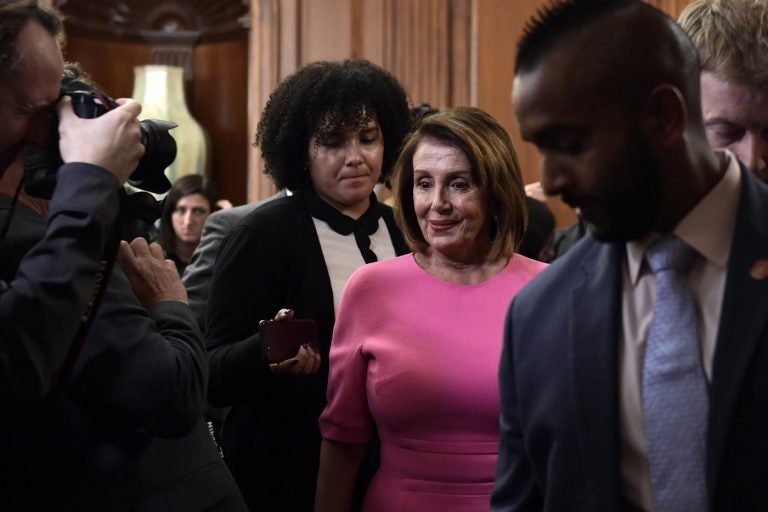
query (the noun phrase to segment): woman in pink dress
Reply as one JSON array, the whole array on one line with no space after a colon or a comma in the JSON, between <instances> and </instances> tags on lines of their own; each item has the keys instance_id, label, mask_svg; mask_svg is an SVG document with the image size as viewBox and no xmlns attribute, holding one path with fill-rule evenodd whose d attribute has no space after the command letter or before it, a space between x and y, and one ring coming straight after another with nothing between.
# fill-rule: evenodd
<instances>
[{"instance_id":1,"label":"woman in pink dress","mask_svg":"<svg viewBox=\"0 0 768 512\"><path fill-rule=\"evenodd\" d=\"M338 311L331 348L328 404L320 419L323 441L316 499L316 512L348 511L365 447L376 428L381 444L381 460L364 500L365 512L459 512L487 511L494 480L498 446L500 405L497 375L505 314L510 300L546 266L513 252L522 238L526 220L524 191L516 155L508 134L489 114L466 106L426 117L406 142L395 168L394 190L397 220L414 253L359 268L347 282Z\"/></svg>"}]
</instances>

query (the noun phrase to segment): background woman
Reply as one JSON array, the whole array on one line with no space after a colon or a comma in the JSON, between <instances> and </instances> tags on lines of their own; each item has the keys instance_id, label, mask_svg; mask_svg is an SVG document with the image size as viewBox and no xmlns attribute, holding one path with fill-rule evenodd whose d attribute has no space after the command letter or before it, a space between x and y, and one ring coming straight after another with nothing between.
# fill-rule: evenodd
<instances>
[{"instance_id":1,"label":"background woman","mask_svg":"<svg viewBox=\"0 0 768 512\"><path fill-rule=\"evenodd\" d=\"M157 241L165 251L167 258L173 260L180 275L190 260L195 249L199 243L205 221L212 211L215 204L215 193L209 180L200 175L192 174L182 176L175 181L168 193L163 205Z\"/></svg>"},{"instance_id":2,"label":"background woman","mask_svg":"<svg viewBox=\"0 0 768 512\"><path fill-rule=\"evenodd\" d=\"M427 116L407 141L395 167L394 190L398 222L415 253L361 268L350 277L341 302L330 357L331 370L327 406L320 419L323 440L316 503L318 512L349 510L353 486L365 443L375 425L381 440L381 465L368 488L364 511L474 512L487 511L495 474L498 439L499 398L497 375L505 313L512 297L546 265L512 252L522 239L525 223L525 197L517 159L509 136L491 116L475 108L460 108Z\"/></svg>"},{"instance_id":3,"label":"background woman","mask_svg":"<svg viewBox=\"0 0 768 512\"><path fill-rule=\"evenodd\" d=\"M312 511L321 439L317 421L324 406L328 367L327 360L337 301L350 274L365 263L393 257L408 251L390 208L377 202L372 189L388 173L410 124L406 93L392 75L364 60L311 63L283 81L270 96L257 129L256 143L277 186L291 190L294 195L269 201L244 218L224 240L214 271L209 300L207 340L211 364L209 399L216 406L231 405L222 430L223 454L252 510L277 511ZM258 322L276 315L278 319L315 319L319 329L319 354L303 347L295 357L270 368L263 355Z\"/></svg>"}]
</instances>

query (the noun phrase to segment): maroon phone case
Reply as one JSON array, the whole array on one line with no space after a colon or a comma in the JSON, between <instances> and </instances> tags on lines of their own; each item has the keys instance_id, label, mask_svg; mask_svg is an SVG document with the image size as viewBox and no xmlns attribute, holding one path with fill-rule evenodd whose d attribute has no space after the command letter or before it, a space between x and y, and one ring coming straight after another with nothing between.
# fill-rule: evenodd
<instances>
[{"instance_id":1,"label":"maroon phone case","mask_svg":"<svg viewBox=\"0 0 768 512\"><path fill-rule=\"evenodd\" d=\"M318 344L318 331L316 322L311 319L294 319L280 321L270 320L263 322L260 326L259 330L261 334L262 344L266 360L270 363L277 363L295 356L302 344Z\"/></svg>"}]
</instances>

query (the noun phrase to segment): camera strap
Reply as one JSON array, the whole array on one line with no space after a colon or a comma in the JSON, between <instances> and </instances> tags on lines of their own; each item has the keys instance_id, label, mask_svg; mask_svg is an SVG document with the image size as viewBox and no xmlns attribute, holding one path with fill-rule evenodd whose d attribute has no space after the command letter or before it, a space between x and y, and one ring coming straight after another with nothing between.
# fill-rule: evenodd
<instances>
[{"instance_id":1,"label":"camera strap","mask_svg":"<svg viewBox=\"0 0 768 512\"><path fill-rule=\"evenodd\" d=\"M58 400L65 391L68 380L74 369L106 291L115 262L117 252L121 238L116 224L111 231L102 256L97 273L92 296L82 316L80 325L71 343L70 348L63 363L54 377L50 391L45 402L52 403Z\"/></svg>"},{"instance_id":2,"label":"camera strap","mask_svg":"<svg viewBox=\"0 0 768 512\"><path fill-rule=\"evenodd\" d=\"M24 181L23 176L19 181L17 186L11 203L4 217L2 225L0 227L0 241L4 240L6 236L14 215L16 207Z\"/></svg>"}]
</instances>

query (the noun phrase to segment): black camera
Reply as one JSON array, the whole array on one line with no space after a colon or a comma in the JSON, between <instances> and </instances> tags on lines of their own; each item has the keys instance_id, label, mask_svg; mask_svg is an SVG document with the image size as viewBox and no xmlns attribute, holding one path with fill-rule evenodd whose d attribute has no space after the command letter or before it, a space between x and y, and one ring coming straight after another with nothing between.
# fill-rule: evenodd
<instances>
[{"instance_id":1,"label":"black camera","mask_svg":"<svg viewBox=\"0 0 768 512\"><path fill-rule=\"evenodd\" d=\"M129 178L128 183L134 187L142 190L160 194L167 192L172 186L163 171L175 160L177 149L176 142L168 131L178 125L169 121L149 119L140 121L142 143L145 147L145 152L136 168ZM48 147L28 146L25 154L24 187L28 195L47 199L51 197L56 184L56 174L62 162L58 146L58 119L53 117ZM79 118L96 118L117 106L114 100L91 84L86 79L65 74L61 84L61 96L67 95L71 98L74 111Z\"/></svg>"}]
</instances>

